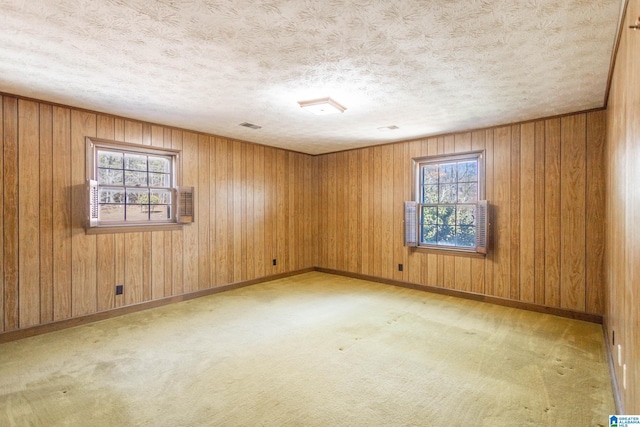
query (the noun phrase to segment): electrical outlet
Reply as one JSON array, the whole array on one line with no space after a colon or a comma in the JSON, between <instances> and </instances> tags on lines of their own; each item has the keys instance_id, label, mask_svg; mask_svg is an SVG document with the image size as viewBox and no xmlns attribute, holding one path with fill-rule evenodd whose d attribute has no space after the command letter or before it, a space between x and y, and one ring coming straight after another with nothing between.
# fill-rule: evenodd
<instances>
[{"instance_id":1,"label":"electrical outlet","mask_svg":"<svg viewBox=\"0 0 640 427\"><path fill-rule=\"evenodd\" d=\"M277 260L275 259L272 260L272 265L275 266L277 265Z\"/></svg>"},{"instance_id":2,"label":"electrical outlet","mask_svg":"<svg viewBox=\"0 0 640 427\"><path fill-rule=\"evenodd\" d=\"M403 270L403 264L398 264L398 271L402 272Z\"/></svg>"},{"instance_id":3,"label":"electrical outlet","mask_svg":"<svg viewBox=\"0 0 640 427\"><path fill-rule=\"evenodd\" d=\"M621 366L622 366L622 348L621 344L618 344L617 347L617 357L618 365Z\"/></svg>"},{"instance_id":4,"label":"electrical outlet","mask_svg":"<svg viewBox=\"0 0 640 427\"><path fill-rule=\"evenodd\" d=\"M123 285L119 284L121 285L116 285L115 295L122 295L123 293Z\"/></svg>"}]
</instances>

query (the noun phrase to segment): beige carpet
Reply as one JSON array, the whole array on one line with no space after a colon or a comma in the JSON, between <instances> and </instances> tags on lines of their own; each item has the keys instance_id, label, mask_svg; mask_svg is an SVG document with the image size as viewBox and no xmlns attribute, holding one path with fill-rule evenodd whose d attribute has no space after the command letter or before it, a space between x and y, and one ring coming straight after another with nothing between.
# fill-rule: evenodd
<instances>
[{"instance_id":1,"label":"beige carpet","mask_svg":"<svg viewBox=\"0 0 640 427\"><path fill-rule=\"evenodd\" d=\"M0 345L0 426L537 426L606 426L608 415L615 412L605 356L602 331L599 325L314 272Z\"/></svg>"}]
</instances>

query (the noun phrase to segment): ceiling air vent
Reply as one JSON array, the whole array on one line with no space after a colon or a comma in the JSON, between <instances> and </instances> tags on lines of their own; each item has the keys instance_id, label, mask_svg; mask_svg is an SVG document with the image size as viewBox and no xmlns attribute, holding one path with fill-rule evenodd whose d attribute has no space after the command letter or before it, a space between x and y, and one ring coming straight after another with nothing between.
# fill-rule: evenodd
<instances>
[{"instance_id":1,"label":"ceiling air vent","mask_svg":"<svg viewBox=\"0 0 640 427\"><path fill-rule=\"evenodd\" d=\"M253 129L255 130L263 128L261 126L247 122L244 122L239 125L241 126Z\"/></svg>"}]
</instances>

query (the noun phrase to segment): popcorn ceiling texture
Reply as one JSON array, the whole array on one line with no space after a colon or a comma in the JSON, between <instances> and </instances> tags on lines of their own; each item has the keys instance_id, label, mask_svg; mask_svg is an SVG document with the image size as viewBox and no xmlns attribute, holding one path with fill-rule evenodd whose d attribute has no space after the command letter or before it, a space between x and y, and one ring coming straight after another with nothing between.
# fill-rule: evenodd
<instances>
[{"instance_id":1,"label":"popcorn ceiling texture","mask_svg":"<svg viewBox=\"0 0 640 427\"><path fill-rule=\"evenodd\" d=\"M323 0L103 0L58 0L54 2L26 0L0 0L0 91L314 154L602 107L622 0ZM307 100L330 96L348 108L344 115L314 116L300 109L297 101ZM262 126L258 131L237 126L246 121ZM395 124L399 130L382 132L376 128Z\"/></svg>"}]
</instances>

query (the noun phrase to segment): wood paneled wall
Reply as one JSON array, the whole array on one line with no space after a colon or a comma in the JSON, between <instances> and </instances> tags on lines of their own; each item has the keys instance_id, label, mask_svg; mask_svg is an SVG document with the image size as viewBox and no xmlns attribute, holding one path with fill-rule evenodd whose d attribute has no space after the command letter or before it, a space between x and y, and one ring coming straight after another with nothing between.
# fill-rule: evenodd
<instances>
[{"instance_id":1,"label":"wood paneled wall","mask_svg":"<svg viewBox=\"0 0 640 427\"><path fill-rule=\"evenodd\" d=\"M608 105L606 162L607 168L607 193L606 250L605 274L606 304L605 324L608 332L608 344L612 352L618 386L625 414L640 414L640 86L638 79L640 72L640 33L627 28L634 25L640 13L640 0L631 0L628 4L619 49L617 54ZM618 344L622 351L622 367L618 363ZM625 388L623 365L627 365Z\"/></svg>"},{"instance_id":2,"label":"wood paneled wall","mask_svg":"<svg viewBox=\"0 0 640 427\"><path fill-rule=\"evenodd\" d=\"M317 186L314 177L317 161L314 157L272 148L9 96L0 96L0 171L0 333L223 285L315 266ZM180 149L182 182L195 187L197 207L195 223L185 226L182 231L172 231L87 235L82 225L85 212L85 136ZM124 295L115 295L115 284L124 284Z\"/></svg>"},{"instance_id":3,"label":"wood paneled wall","mask_svg":"<svg viewBox=\"0 0 640 427\"><path fill-rule=\"evenodd\" d=\"M329 269L489 295L513 300L590 313L603 314L604 188L604 163L605 111L597 111L525 123L324 155L319 157L319 234L324 237L319 242L319 266ZM464 152L472 150L486 150L486 197L493 207L493 250L485 259L420 252L403 247L403 201L412 199L412 181L411 159L420 156ZM398 271L398 264L403 264L403 272Z\"/></svg>"}]
</instances>

